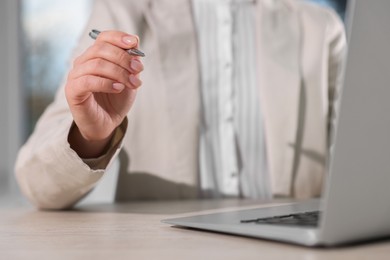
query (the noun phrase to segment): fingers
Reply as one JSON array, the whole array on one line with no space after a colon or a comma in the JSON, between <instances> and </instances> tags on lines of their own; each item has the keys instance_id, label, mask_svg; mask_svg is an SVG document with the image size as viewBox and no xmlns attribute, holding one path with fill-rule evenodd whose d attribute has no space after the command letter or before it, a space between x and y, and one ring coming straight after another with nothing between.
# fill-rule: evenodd
<instances>
[{"instance_id":1,"label":"fingers","mask_svg":"<svg viewBox=\"0 0 390 260\"><path fill-rule=\"evenodd\" d=\"M140 58L133 58L131 62L130 63L131 72L133 72L133 73L138 75L138 74L144 70L144 67L142 63L139 59Z\"/></svg>"},{"instance_id":2,"label":"fingers","mask_svg":"<svg viewBox=\"0 0 390 260\"><path fill-rule=\"evenodd\" d=\"M98 76L106 78L121 83L126 86L130 88L136 88L140 86L139 82L131 80L135 74L129 72L129 71L118 65L109 61L99 58L89 60L84 63L71 71L70 76L73 80L83 76L90 75ZM132 63L137 63L136 66L139 66L140 61L135 61Z\"/></svg>"},{"instance_id":3,"label":"fingers","mask_svg":"<svg viewBox=\"0 0 390 260\"><path fill-rule=\"evenodd\" d=\"M102 42L97 42L93 45L87 49L85 53L77 58L74 62L74 67L82 64L89 60L97 58L101 58L111 62L117 64L128 71L136 74L141 72L144 69L142 63L139 58L128 54L124 49L118 47L108 43Z\"/></svg>"},{"instance_id":4,"label":"fingers","mask_svg":"<svg viewBox=\"0 0 390 260\"><path fill-rule=\"evenodd\" d=\"M74 96L84 97L85 95L92 92L99 93L121 93L126 87L125 85L114 80L109 79L102 77L90 75L85 75L74 80L74 86L73 90L74 92Z\"/></svg>"},{"instance_id":5,"label":"fingers","mask_svg":"<svg viewBox=\"0 0 390 260\"><path fill-rule=\"evenodd\" d=\"M139 39L137 36L129 34L119 31L102 31L98 36L96 40L96 42L105 42L116 46L123 49L138 48Z\"/></svg>"},{"instance_id":6,"label":"fingers","mask_svg":"<svg viewBox=\"0 0 390 260\"><path fill-rule=\"evenodd\" d=\"M94 44L83 53L82 55L75 59L73 68L68 75L68 80L73 81L73 84L68 84L74 95L82 95L88 92L120 93L126 87L132 89L138 88L143 83L139 78L139 73L143 71L144 67L139 57L130 55L125 49L138 47L139 38L136 36L117 31L106 31L99 34Z\"/></svg>"}]
</instances>

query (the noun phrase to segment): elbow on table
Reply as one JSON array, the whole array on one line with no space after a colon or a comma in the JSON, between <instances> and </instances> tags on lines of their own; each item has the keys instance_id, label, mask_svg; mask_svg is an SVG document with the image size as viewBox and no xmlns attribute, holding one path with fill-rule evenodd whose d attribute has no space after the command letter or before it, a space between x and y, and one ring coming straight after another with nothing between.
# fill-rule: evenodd
<instances>
[{"instance_id":1,"label":"elbow on table","mask_svg":"<svg viewBox=\"0 0 390 260\"><path fill-rule=\"evenodd\" d=\"M16 178L20 189L23 194L37 209L42 210L66 210L70 209L79 201L82 196L73 192L67 192L59 188L52 187L49 185L39 185L34 181L29 178L31 176L26 176L26 174L21 171L15 170Z\"/></svg>"},{"instance_id":2,"label":"elbow on table","mask_svg":"<svg viewBox=\"0 0 390 260\"><path fill-rule=\"evenodd\" d=\"M75 202L71 202L55 200L54 199L53 203L42 200L41 200L34 198L30 198L29 196L29 200L38 210L47 211L60 211L69 210L73 208L77 201Z\"/></svg>"}]
</instances>

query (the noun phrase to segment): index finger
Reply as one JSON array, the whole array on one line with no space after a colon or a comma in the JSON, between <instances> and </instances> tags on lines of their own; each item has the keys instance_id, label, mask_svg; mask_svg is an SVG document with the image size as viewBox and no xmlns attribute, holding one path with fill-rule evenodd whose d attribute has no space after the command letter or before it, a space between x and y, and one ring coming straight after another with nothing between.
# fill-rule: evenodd
<instances>
[{"instance_id":1,"label":"index finger","mask_svg":"<svg viewBox=\"0 0 390 260\"><path fill-rule=\"evenodd\" d=\"M126 49L137 48L139 44L139 40L138 36L130 34L124 33L126 32L118 31L111 30L109 31L103 31L99 33L96 39L96 41L100 41L112 44L123 49Z\"/></svg>"}]
</instances>

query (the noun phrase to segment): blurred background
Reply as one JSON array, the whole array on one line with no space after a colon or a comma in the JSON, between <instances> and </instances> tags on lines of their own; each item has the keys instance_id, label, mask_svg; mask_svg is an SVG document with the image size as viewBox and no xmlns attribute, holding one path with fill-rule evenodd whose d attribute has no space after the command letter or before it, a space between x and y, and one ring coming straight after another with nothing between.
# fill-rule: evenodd
<instances>
[{"instance_id":1,"label":"blurred background","mask_svg":"<svg viewBox=\"0 0 390 260\"><path fill-rule=\"evenodd\" d=\"M90 8L93 0L1 0L0 5L0 134L0 205L5 206L26 203L20 193L13 175L13 169L18 149L25 142L32 131L37 120L47 106L52 101L58 87L64 78L64 74L69 64L69 57L89 16ZM305 0L328 6L336 10L340 17L344 19L346 4L346 0Z\"/></svg>"}]
</instances>

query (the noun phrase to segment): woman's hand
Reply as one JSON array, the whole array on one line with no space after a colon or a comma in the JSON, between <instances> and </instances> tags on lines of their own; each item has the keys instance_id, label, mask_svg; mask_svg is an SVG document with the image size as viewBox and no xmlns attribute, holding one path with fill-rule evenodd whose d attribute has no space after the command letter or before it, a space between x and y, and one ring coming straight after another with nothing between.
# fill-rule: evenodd
<instances>
[{"instance_id":1,"label":"woman's hand","mask_svg":"<svg viewBox=\"0 0 390 260\"><path fill-rule=\"evenodd\" d=\"M97 157L104 153L107 145L114 131L123 121L130 109L135 99L136 94L136 90L142 83L139 78L139 74L143 69L143 65L138 57L133 56L127 53L125 49L138 48L138 37L117 31L106 31L99 34L94 44L78 57L74 61L72 70L69 72L65 88L65 93L74 121L76 125L69 134L68 140L71 146L78 154L81 158L90 158Z\"/></svg>"}]
</instances>

